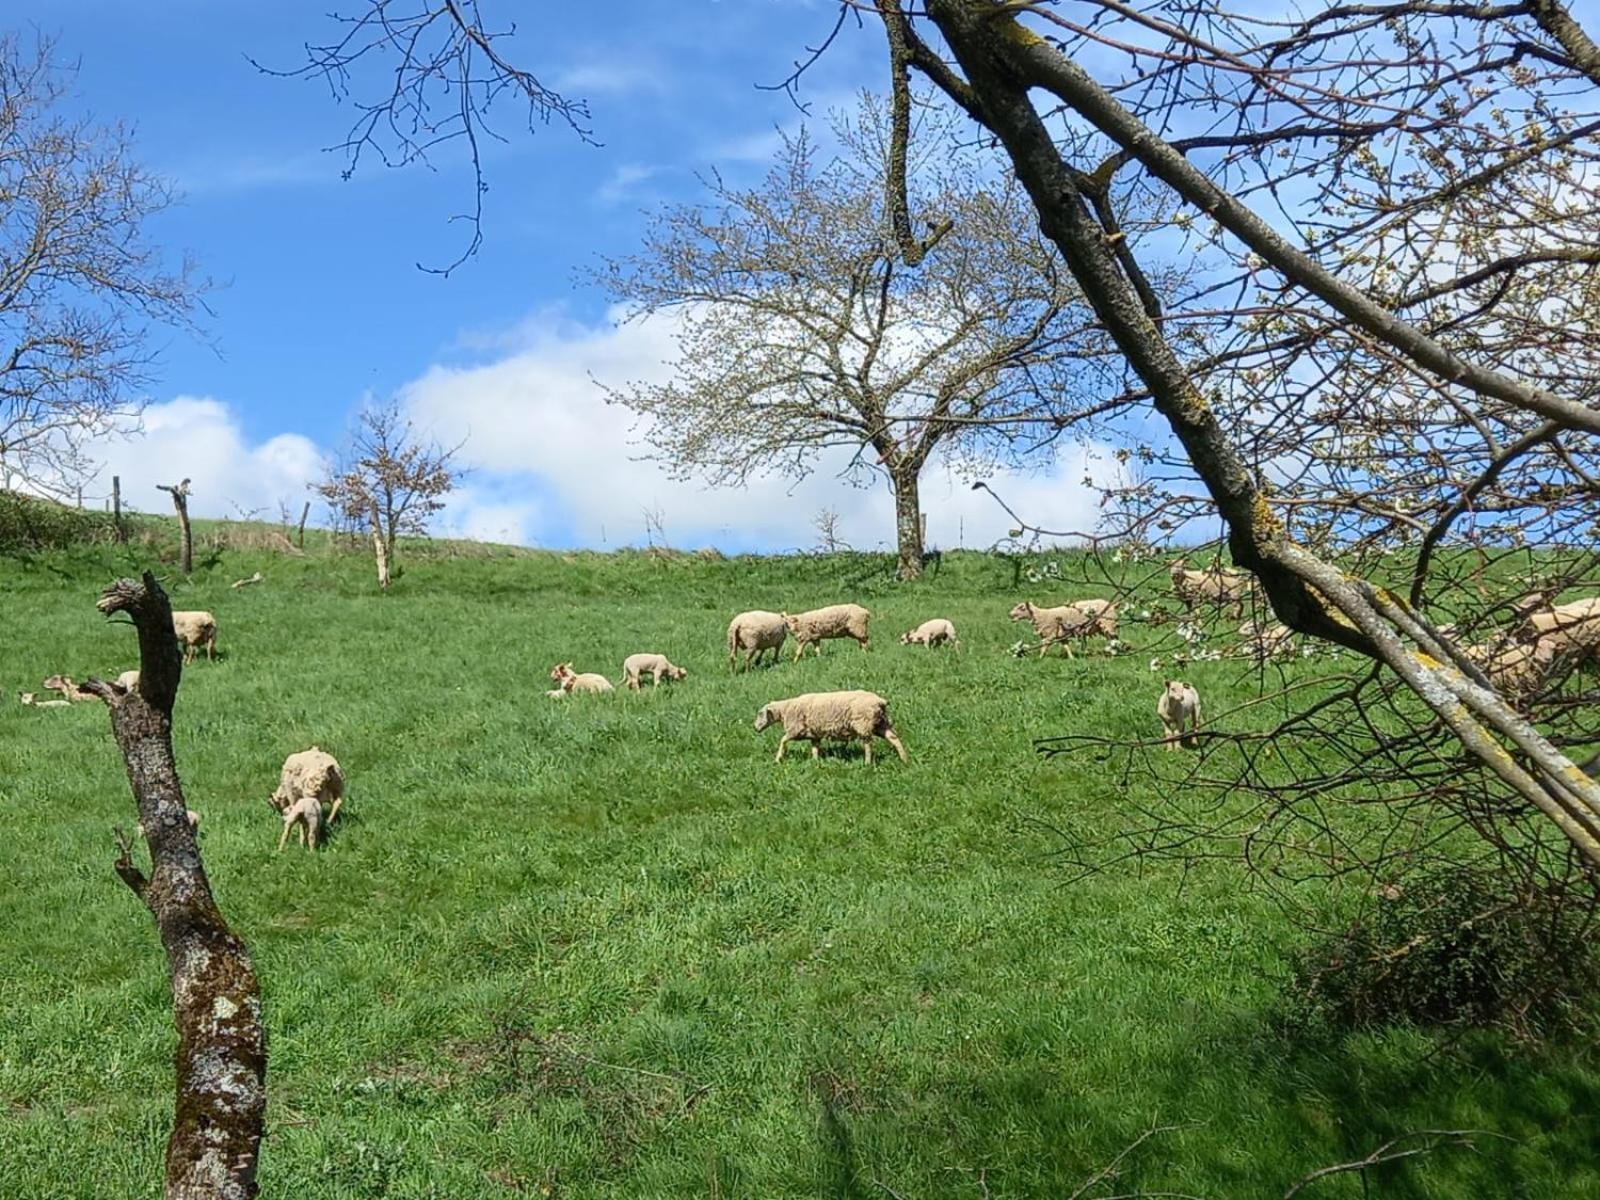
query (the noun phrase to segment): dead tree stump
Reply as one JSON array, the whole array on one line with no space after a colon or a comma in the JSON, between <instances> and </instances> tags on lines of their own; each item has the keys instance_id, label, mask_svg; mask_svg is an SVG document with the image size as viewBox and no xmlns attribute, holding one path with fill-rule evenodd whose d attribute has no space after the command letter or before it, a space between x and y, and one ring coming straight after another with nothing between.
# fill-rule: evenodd
<instances>
[{"instance_id":1,"label":"dead tree stump","mask_svg":"<svg viewBox=\"0 0 1600 1200\"><path fill-rule=\"evenodd\" d=\"M192 574L192 531L187 506L187 499L190 494L190 479L186 478L177 485L157 485L159 490L167 491L171 494L179 522L181 535L180 568L186 576Z\"/></svg>"}]
</instances>

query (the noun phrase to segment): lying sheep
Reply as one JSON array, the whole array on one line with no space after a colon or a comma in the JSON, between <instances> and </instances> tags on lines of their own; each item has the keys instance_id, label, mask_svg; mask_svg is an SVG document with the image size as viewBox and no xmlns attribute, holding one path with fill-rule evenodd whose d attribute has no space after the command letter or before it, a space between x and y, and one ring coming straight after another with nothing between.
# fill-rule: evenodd
<instances>
[{"instance_id":1,"label":"lying sheep","mask_svg":"<svg viewBox=\"0 0 1600 1200\"><path fill-rule=\"evenodd\" d=\"M18 695L21 705L44 708L63 708L70 707L72 702L64 699L38 700L34 692L23 692Z\"/></svg>"},{"instance_id":2,"label":"lying sheep","mask_svg":"<svg viewBox=\"0 0 1600 1200\"><path fill-rule=\"evenodd\" d=\"M323 820L320 802L315 796L305 796L283 809L283 828L277 848L278 853L284 848L291 830L295 830L301 843L309 850L315 850L321 837Z\"/></svg>"},{"instance_id":3,"label":"lying sheep","mask_svg":"<svg viewBox=\"0 0 1600 1200\"><path fill-rule=\"evenodd\" d=\"M1200 700L1196 687L1186 682L1168 679L1157 705L1157 713L1161 720L1167 750L1176 752L1181 744L1188 747L1194 743L1193 735L1198 729L1201 718Z\"/></svg>"},{"instance_id":4,"label":"lying sheep","mask_svg":"<svg viewBox=\"0 0 1600 1200\"><path fill-rule=\"evenodd\" d=\"M1197 605L1204 603L1229 608L1236 619L1242 615L1245 603L1254 588L1253 579L1244 572L1219 566L1205 571L1187 570L1181 557L1169 569L1174 593L1188 612L1192 612Z\"/></svg>"},{"instance_id":5,"label":"lying sheep","mask_svg":"<svg viewBox=\"0 0 1600 1200\"><path fill-rule=\"evenodd\" d=\"M730 622L727 633L727 649L730 670L735 668L739 652L745 652L744 670L748 671L754 661L759 661L765 652L771 651L771 664L778 661L781 649L788 634L788 626L782 614L761 610L751 610L738 615Z\"/></svg>"},{"instance_id":6,"label":"lying sheep","mask_svg":"<svg viewBox=\"0 0 1600 1200\"><path fill-rule=\"evenodd\" d=\"M902 761L908 761L908 756L890 721L885 700L873 692L855 690L823 693L808 693L790 699L771 702L762 708L755 719L754 728L759 733L775 723L782 723L783 732L774 761L783 761L788 743L794 740L809 740L813 759L819 756L819 745L822 740L862 741L866 762L873 763L873 739L880 736L895 749Z\"/></svg>"},{"instance_id":7,"label":"lying sheep","mask_svg":"<svg viewBox=\"0 0 1600 1200\"><path fill-rule=\"evenodd\" d=\"M1280 622L1269 626L1262 626L1253 621L1248 621L1238 626L1238 633L1242 641L1245 652L1260 662L1291 652L1293 648L1293 632Z\"/></svg>"},{"instance_id":8,"label":"lying sheep","mask_svg":"<svg viewBox=\"0 0 1600 1200\"><path fill-rule=\"evenodd\" d=\"M924 622L916 628L903 634L900 642L907 645L918 644L930 647L947 643L959 649L960 645L952 622L943 618L934 618Z\"/></svg>"},{"instance_id":9,"label":"lying sheep","mask_svg":"<svg viewBox=\"0 0 1600 1200\"><path fill-rule=\"evenodd\" d=\"M595 673L575 673L571 662L556 665L551 672L551 677L564 692L597 693L606 693L614 691L613 686L605 676Z\"/></svg>"},{"instance_id":10,"label":"lying sheep","mask_svg":"<svg viewBox=\"0 0 1600 1200\"><path fill-rule=\"evenodd\" d=\"M184 648L184 661L186 665L196 658L200 649L204 648L209 660L214 660L216 651L217 625L214 615L206 611L175 611L173 615L174 628L180 643Z\"/></svg>"},{"instance_id":11,"label":"lying sheep","mask_svg":"<svg viewBox=\"0 0 1600 1200\"><path fill-rule=\"evenodd\" d=\"M42 688L48 691L55 691L60 693L62 698L70 703L97 699L92 693L80 689L69 676L55 674L43 681Z\"/></svg>"},{"instance_id":12,"label":"lying sheep","mask_svg":"<svg viewBox=\"0 0 1600 1200\"><path fill-rule=\"evenodd\" d=\"M281 813L287 814L288 810L307 798L315 800L319 806L324 802L332 804L326 823L331 824L342 806L345 783L340 766L334 757L315 745L306 750L289 755L283 765L278 786L267 802Z\"/></svg>"},{"instance_id":13,"label":"lying sheep","mask_svg":"<svg viewBox=\"0 0 1600 1200\"><path fill-rule=\"evenodd\" d=\"M797 643L795 661L799 660L810 645L820 657L820 645L823 640L849 637L857 641L863 651L870 649L869 624L871 613L865 608L856 604L839 604L797 614L780 614Z\"/></svg>"},{"instance_id":14,"label":"lying sheep","mask_svg":"<svg viewBox=\"0 0 1600 1200\"><path fill-rule=\"evenodd\" d=\"M1051 645L1060 644L1065 657L1074 657L1069 638L1086 638L1100 626L1099 616L1084 609L1083 604L1107 602L1076 602L1052 608L1042 608L1024 600L1012 608L1009 615L1012 621L1029 620L1040 640L1040 658L1044 657Z\"/></svg>"},{"instance_id":15,"label":"lying sheep","mask_svg":"<svg viewBox=\"0 0 1600 1200\"><path fill-rule=\"evenodd\" d=\"M1535 641L1552 640L1552 649L1558 652L1592 650L1600 646L1600 597L1576 600L1560 605L1543 607L1530 613L1521 632L1522 640Z\"/></svg>"},{"instance_id":16,"label":"lying sheep","mask_svg":"<svg viewBox=\"0 0 1600 1200\"><path fill-rule=\"evenodd\" d=\"M672 664L665 655L650 653L638 653L626 658L623 665L623 681L628 690L640 690L640 677L646 673L652 674L653 687L659 686L662 677L677 682L685 679L688 673L685 669Z\"/></svg>"}]
</instances>

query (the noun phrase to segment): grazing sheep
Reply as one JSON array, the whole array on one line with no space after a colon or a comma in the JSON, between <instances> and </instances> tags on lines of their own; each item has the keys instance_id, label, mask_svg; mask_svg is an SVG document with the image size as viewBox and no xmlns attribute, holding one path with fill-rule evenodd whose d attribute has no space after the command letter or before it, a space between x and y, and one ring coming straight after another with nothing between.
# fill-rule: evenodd
<instances>
[{"instance_id":1,"label":"grazing sheep","mask_svg":"<svg viewBox=\"0 0 1600 1200\"><path fill-rule=\"evenodd\" d=\"M320 839L323 821L320 801L314 796L304 796L283 810L283 828L277 848L278 853L283 849L292 829L296 831L299 841L310 850L315 850Z\"/></svg>"},{"instance_id":2,"label":"grazing sheep","mask_svg":"<svg viewBox=\"0 0 1600 1200\"><path fill-rule=\"evenodd\" d=\"M200 822L200 814L192 810L186 810L186 819L191 831L196 831ZM139 836L145 836L145 827L141 821L136 824L136 830Z\"/></svg>"},{"instance_id":3,"label":"grazing sheep","mask_svg":"<svg viewBox=\"0 0 1600 1200\"><path fill-rule=\"evenodd\" d=\"M1074 657L1069 639L1086 637L1100 627L1100 615L1084 610L1083 603L1105 604L1105 602L1076 602L1052 608L1041 608L1026 600L1013 607L1009 615L1012 621L1029 620L1041 642L1039 657L1043 658L1053 644L1061 644L1064 657Z\"/></svg>"},{"instance_id":4,"label":"grazing sheep","mask_svg":"<svg viewBox=\"0 0 1600 1200\"><path fill-rule=\"evenodd\" d=\"M727 633L727 647L730 670L735 668L737 657L741 651L745 653L744 670L748 671L754 661L758 661L766 651L771 651L770 663L778 662L781 648L788 635L788 626L782 614L763 610L751 610L738 615L730 622Z\"/></svg>"},{"instance_id":5,"label":"grazing sheep","mask_svg":"<svg viewBox=\"0 0 1600 1200\"><path fill-rule=\"evenodd\" d=\"M1558 650L1593 649L1600 645L1600 597L1577 600L1554 606L1543 606L1529 613L1522 634L1524 640L1539 641L1554 636L1559 638Z\"/></svg>"},{"instance_id":6,"label":"grazing sheep","mask_svg":"<svg viewBox=\"0 0 1600 1200\"><path fill-rule=\"evenodd\" d=\"M1197 731L1201 720L1200 698L1194 686L1184 681L1167 680L1162 694L1158 701L1157 712L1161 720L1167 750L1177 752L1180 743L1186 746L1193 745L1193 733Z\"/></svg>"},{"instance_id":7,"label":"grazing sheep","mask_svg":"<svg viewBox=\"0 0 1600 1200\"><path fill-rule=\"evenodd\" d=\"M865 608L856 604L839 604L797 614L780 614L797 643L795 662L800 659L808 646L814 647L817 654L821 654L820 645L823 640L849 637L857 641L863 651L870 649L869 624L871 613Z\"/></svg>"},{"instance_id":8,"label":"grazing sheep","mask_svg":"<svg viewBox=\"0 0 1600 1200\"><path fill-rule=\"evenodd\" d=\"M1170 574L1174 593L1189 613L1198 605L1206 603L1229 608L1236 619L1242 616L1246 600L1254 589L1254 581L1244 572L1219 566L1205 571L1187 570L1181 557L1171 565Z\"/></svg>"},{"instance_id":9,"label":"grazing sheep","mask_svg":"<svg viewBox=\"0 0 1600 1200\"><path fill-rule=\"evenodd\" d=\"M72 702L64 699L42 700L36 699L36 694L32 692L23 692L18 695L21 705L44 708L61 708L70 707Z\"/></svg>"},{"instance_id":10,"label":"grazing sheep","mask_svg":"<svg viewBox=\"0 0 1600 1200\"><path fill-rule=\"evenodd\" d=\"M139 670L130 670L120 673L115 682L118 687L130 692L138 688L139 676Z\"/></svg>"},{"instance_id":11,"label":"grazing sheep","mask_svg":"<svg viewBox=\"0 0 1600 1200\"><path fill-rule=\"evenodd\" d=\"M57 674L45 679L41 686L48 691L56 691L60 693L62 698L69 702L87 701L97 699L94 695L77 687L71 677Z\"/></svg>"},{"instance_id":12,"label":"grazing sheep","mask_svg":"<svg viewBox=\"0 0 1600 1200\"><path fill-rule=\"evenodd\" d=\"M1269 626L1262 626L1252 620L1238 626L1238 633L1242 641L1244 651L1258 661L1264 661L1292 651L1293 631L1279 622Z\"/></svg>"},{"instance_id":13,"label":"grazing sheep","mask_svg":"<svg viewBox=\"0 0 1600 1200\"><path fill-rule=\"evenodd\" d=\"M914 629L903 634L900 643L908 645L919 644L931 647L948 643L959 649L960 645L952 622L943 618L934 618L924 622Z\"/></svg>"},{"instance_id":14,"label":"grazing sheep","mask_svg":"<svg viewBox=\"0 0 1600 1200\"><path fill-rule=\"evenodd\" d=\"M623 666L623 681L628 690L640 690L640 677L646 673L652 674L653 687L658 686L663 677L669 680L678 681L685 679L688 673L685 669L672 664L665 655L649 653L632 654L625 660Z\"/></svg>"},{"instance_id":15,"label":"grazing sheep","mask_svg":"<svg viewBox=\"0 0 1600 1200\"><path fill-rule=\"evenodd\" d=\"M281 813L285 813L296 804L307 798L332 804L327 820L330 825L342 806L345 782L340 767L335 757L315 746L306 750L289 755L283 765L278 786L267 802Z\"/></svg>"},{"instance_id":16,"label":"grazing sheep","mask_svg":"<svg viewBox=\"0 0 1600 1200\"><path fill-rule=\"evenodd\" d=\"M908 761L908 755L889 718L886 701L874 692L854 690L823 693L808 693L790 699L771 702L762 708L755 719L754 727L758 733L776 723L782 723L783 732L774 761L782 761L789 741L809 740L813 759L819 756L819 743L824 740L862 741L868 764L873 762L873 738L882 737L895 749L902 761Z\"/></svg>"},{"instance_id":17,"label":"grazing sheep","mask_svg":"<svg viewBox=\"0 0 1600 1200\"><path fill-rule=\"evenodd\" d=\"M180 643L184 648L184 661L186 665L196 658L200 649L204 648L209 659L214 660L216 651L217 625L214 615L206 611L178 611L173 613L174 628Z\"/></svg>"},{"instance_id":18,"label":"grazing sheep","mask_svg":"<svg viewBox=\"0 0 1600 1200\"><path fill-rule=\"evenodd\" d=\"M1097 633L1114 640L1118 630L1118 609L1114 601L1092 598L1073 601L1072 605L1092 618L1092 624L1079 635L1085 637Z\"/></svg>"},{"instance_id":19,"label":"grazing sheep","mask_svg":"<svg viewBox=\"0 0 1600 1200\"><path fill-rule=\"evenodd\" d=\"M606 693L615 691L608 678L596 673L576 673L573 669L572 664L568 662L555 665L551 672L551 676L565 692Z\"/></svg>"}]
</instances>

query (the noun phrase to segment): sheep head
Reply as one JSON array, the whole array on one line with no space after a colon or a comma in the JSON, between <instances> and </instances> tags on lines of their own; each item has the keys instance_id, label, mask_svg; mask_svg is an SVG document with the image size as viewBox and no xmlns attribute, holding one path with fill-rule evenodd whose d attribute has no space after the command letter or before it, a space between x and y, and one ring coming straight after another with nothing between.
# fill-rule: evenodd
<instances>
[{"instance_id":1,"label":"sheep head","mask_svg":"<svg viewBox=\"0 0 1600 1200\"><path fill-rule=\"evenodd\" d=\"M774 710L774 706L770 704L763 707L758 713L754 722L755 731L761 732L779 720L779 716Z\"/></svg>"},{"instance_id":2,"label":"sheep head","mask_svg":"<svg viewBox=\"0 0 1600 1200\"><path fill-rule=\"evenodd\" d=\"M1010 612L1010 619L1014 621L1023 620L1029 620L1032 618L1034 607L1029 601L1023 601L1015 606Z\"/></svg>"}]
</instances>

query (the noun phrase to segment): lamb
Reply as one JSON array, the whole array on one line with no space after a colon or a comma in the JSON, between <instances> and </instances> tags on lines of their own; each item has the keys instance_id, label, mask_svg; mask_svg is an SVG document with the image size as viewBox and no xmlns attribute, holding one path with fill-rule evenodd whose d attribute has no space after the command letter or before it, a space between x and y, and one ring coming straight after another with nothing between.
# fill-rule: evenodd
<instances>
[{"instance_id":1,"label":"lamb","mask_svg":"<svg viewBox=\"0 0 1600 1200\"><path fill-rule=\"evenodd\" d=\"M797 643L795 662L800 659L809 645L820 655L820 643L828 639L849 637L857 641L864 652L871 647L868 626L871 614L866 608L856 604L839 604L797 614L780 614Z\"/></svg>"},{"instance_id":2,"label":"lamb","mask_svg":"<svg viewBox=\"0 0 1600 1200\"><path fill-rule=\"evenodd\" d=\"M1031 622L1041 642L1040 657L1044 657L1052 645L1060 643L1065 657L1074 657L1068 638L1084 638L1101 626L1101 615L1084 610L1083 604L1107 604L1103 601L1089 601L1072 603L1052 608L1042 608L1024 600L1011 610L1009 616L1012 621L1027 620ZM1113 628L1115 621L1115 611L1113 607L1112 612Z\"/></svg>"},{"instance_id":3,"label":"lamb","mask_svg":"<svg viewBox=\"0 0 1600 1200\"><path fill-rule=\"evenodd\" d=\"M727 633L727 649L730 670L734 670L739 652L745 652L744 670L748 671L754 661L758 661L766 651L771 651L771 664L778 661L781 649L788 634L788 626L782 614L763 610L751 610L735 616L729 625Z\"/></svg>"},{"instance_id":4,"label":"lamb","mask_svg":"<svg viewBox=\"0 0 1600 1200\"><path fill-rule=\"evenodd\" d=\"M342 805L345 782L340 765L333 756L314 745L309 749L289 755L283 765L278 786L267 802L285 816L287 831L289 810L308 798L316 801L319 807L324 802L332 803L326 822L331 825Z\"/></svg>"},{"instance_id":5,"label":"lamb","mask_svg":"<svg viewBox=\"0 0 1600 1200\"><path fill-rule=\"evenodd\" d=\"M908 755L889 718L886 701L879 695L866 691L854 690L823 693L810 693L766 704L755 717L754 728L759 733L775 723L781 723L783 732L774 761L783 761L788 743L794 740L809 740L813 759L819 757L819 743L824 740L862 741L867 764L873 763L873 739L880 736L893 747L903 762L908 760Z\"/></svg>"},{"instance_id":6,"label":"lamb","mask_svg":"<svg viewBox=\"0 0 1600 1200\"><path fill-rule=\"evenodd\" d=\"M295 830L301 843L309 850L315 850L321 837L323 819L320 803L316 796L304 796L283 810L283 828L276 851L281 852L287 842L291 829Z\"/></svg>"},{"instance_id":7,"label":"lamb","mask_svg":"<svg viewBox=\"0 0 1600 1200\"><path fill-rule=\"evenodd\" d=\"M1200 602L1229 607L1236 619L1243 614L1245 601L1254 589L1253 579L1242 571L1218 567L1205 571L1185 569L1184 560L1180 558L1171 565L1170 574L1174 592L1187 611L1191 612Z\"/></svg>"},{"instance_id":8,"label":"lamb","mask_svg":"<svg viewBox=\"0 0 1600 1200\"><path fill-rule=\"evenodd\" d=\"M552 669L551 676L565 692L606 693L614 691L612 684L602 675L595 673L577 673L573 670L572 663L559 663Z\"/></svg>"},{"instance_id":9,"label":"lamb","mask_svg":"<svg viewBox=\"0 0 1600 1200\"><path fill-rule=\"evenodd\" d=\"M209 660L214 660L216 651L217 625L215 617L208 611L175 611L173 615L174 628L180 643L184 648L184 661L186 665L196 658L200 649L205 648Z\"/></svg>"},{"instance_id":10,"label":"lamb","mask_svg":"<svg viewBox=\"0 0 1600 1200\"><path fill-rule=\"evenodd\" d=\"M931 647L948 643L959 649L960 643L952 622L943 618L934 618L924 622L914 629L903 634L900 642L906 645L919 644Z\"/></svg>"},{"instance_id":11,"label":"lamb","mask_svg":"<svg viewBox=\"0 0 1600 1200\"><path fill-rule=\"evenodd\" d=\"M139 670L130 670L120 673L115 682L118 687L130 692L138 688Z\"/></svg>"},{"instance_id":12,"label":"lamb","mask_svg":"<svg viewBox=\"0 0 1600 1200\"><path fill-rule=\"evenodd\" d=\"M672 664L664 654L640 653L626 657L623 666L623 680L626 687L634 691L640 690L640 677L646 673L652 674L653 687L658 686L663 677L669 680L678 681L685 679L688 673L685 669Z\"/></svg>"},{"instance_id":13,"label":"lamb","mask_svg":"<svg viewBox=\"0 0 1600 1200\"><path fill-rule=\"evenodd\" d=\"M56 691L61 693L62 698L70 702L94 700L96 697L91 693L80 689L69 676L57 674L45 679L41 686L48 691Z\"/></svg>"},{"instance_id":14,"label":"lamb","mask_svg":"<svg viewBox=\"0 0 1600 1200\"><path fill-rule=\"evenodd\" d=\"M1186 682L1167 679L1162 695L1158 700L1157 711L1162 723L1167 751L1177 752L1180 744L1188 746L1193 744L1193 735L1198 729L1201 718L1200 700L1196 687Z\"/></svg>"},{"instance_id":15,"label":"lamb","mask_svg":"<svg viewBox=\"0 0 1600 1200\"><path fill-rule=\"evenodd\" d=\"M34 692L23 692L18 695L21 705L45 708L61 708L70 707L72 702L64 699L38 700Z\"/></svg>"},{"instance_id":16,"label":"lamb","mask_svg":"<svg viewBox=\"0 0 1600 1200\"><path fill-rule=\"evenodd\" d=\"M1243 649L1258 661L1274 658L1292 649L1293 631L1279 622L1269 626L1262 626L1251 620L1238 626L1238 633L1243 642Z\"/></svg>"}]
</instances>

